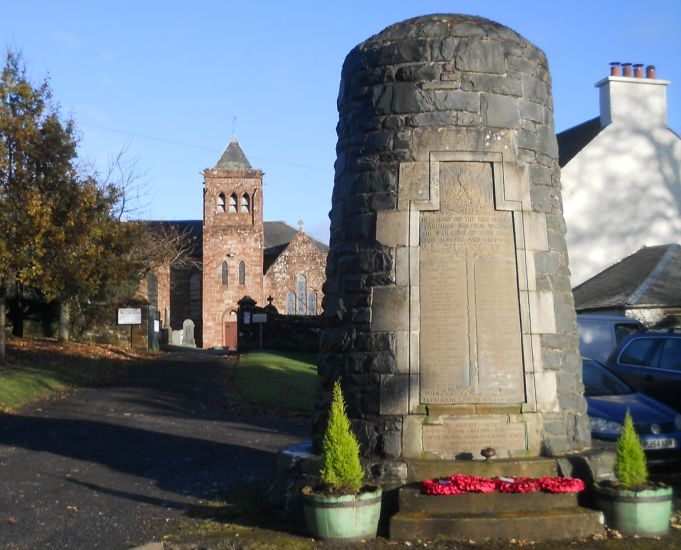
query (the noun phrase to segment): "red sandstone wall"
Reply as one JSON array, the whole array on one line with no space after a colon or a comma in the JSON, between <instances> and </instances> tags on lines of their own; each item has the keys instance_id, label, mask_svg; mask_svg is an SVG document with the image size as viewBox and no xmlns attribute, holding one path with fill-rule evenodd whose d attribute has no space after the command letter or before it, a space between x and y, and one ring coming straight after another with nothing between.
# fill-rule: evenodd
<instances>
[{"instance_id":1,"label":"red sandstone wall","mask_svg":"<svg viewBox=\"0 0 681 550\"><path fill-rule=\"evenodd\" d=\"M255 170L232 172L217 169L204 171L203 282L203 347L223 346L223 323L228 319L230 311L238 309L237 302L246 295L251 296L259 305L263 305L263 229L262 206L262 172ZM248 194L250 201L250 213L240 213L240 200L244 193ZM229 199L232 192L237 194L237 212L229 212ZM245 264L245 284L239 284L239 265L242 260ZM217 207L219 193L225 194L225 212L219 212ZM222 264L225 260L228 266L228 284L222 283Z\"/></svg>"},{"instance_id":2,"label":"red sandstone wall","mask_svg":"<svg viewBox=\"0 0 681 550\"><path fill-rule=\"evenodd\" d=\"M272 296L274 305L281 314L287 314L287 299L289 292L297 293L297 275L305 275L307 282L307 292L315 291L317 295L317 314L321 314L321 305L323 296L322 285L325 280L326 255L318 250L309 237L300 231L270 267L265 275L264 290L264 297Z\"/></svg>"}]
</instances>

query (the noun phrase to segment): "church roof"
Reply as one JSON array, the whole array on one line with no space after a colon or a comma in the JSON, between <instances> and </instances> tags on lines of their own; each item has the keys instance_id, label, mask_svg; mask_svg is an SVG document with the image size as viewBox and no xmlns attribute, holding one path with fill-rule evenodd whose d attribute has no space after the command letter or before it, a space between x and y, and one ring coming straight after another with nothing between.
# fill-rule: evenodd
<instances>
[{"instance_id":1,"label":"church roof","mask_svg":"<svg viewBox=\"0 0 681 550\"><path fill-rule=\"evenodd\" d=\"M225 150L215 166L215 169L219 169L233 171L248 170L252 169L250 164L239 144L235 136L233 136Z\"/></svg>"},{"instance_id":2,"label":"church roof","mask_svg":"<svg viewBox=\"0 0 681 550\"><path fill-rule=\"evenodd\" d=\"M681 287L678 283L681 279L681 244L668 244L658 246L644 247L574 288L575 308L579 311L637 306L642 307L660 307L681 306Z\"/></svg>"},{"instance_id":3,"label":"church roof","mask_svg":"<svg viewBox=\"0 0 681 550\"><path fill-rule=\"evenodd\" d=\"M558 147L559 151L559 164L561 168L563 167L600 133L603 128L600 121L600 117L596 117L585 122L557 134Z\"/></svg>"}]
</instances>

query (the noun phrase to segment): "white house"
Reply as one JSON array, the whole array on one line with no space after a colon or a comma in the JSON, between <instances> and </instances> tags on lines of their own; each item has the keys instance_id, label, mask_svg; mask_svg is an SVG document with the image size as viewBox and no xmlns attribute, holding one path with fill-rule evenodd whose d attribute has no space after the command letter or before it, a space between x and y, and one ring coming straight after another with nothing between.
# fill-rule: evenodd
<instances>
[{"instance_id":1,"label":"white house","mask_svg":"<svg viewBox=\"0 0 681 550\"><path fill-rule=\"evenodd\" d=\"M642 65L638 65L624 64L621 77L619 63L612 63L611 75L597 83L600 93L600 116L558 134L565 220L567 225L567 240L573 288L622 258L630 255L642 247L681 242L681 138L667 127L666 88L671 82L655 78L655 67L648 66L644 77Z\"/></svg>"}]
</instances>

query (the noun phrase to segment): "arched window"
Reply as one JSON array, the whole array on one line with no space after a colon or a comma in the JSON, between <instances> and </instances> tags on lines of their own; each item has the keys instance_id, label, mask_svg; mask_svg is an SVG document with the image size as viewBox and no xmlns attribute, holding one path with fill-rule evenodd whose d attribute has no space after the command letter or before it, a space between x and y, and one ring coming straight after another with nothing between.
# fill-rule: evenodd
<instances>
[{"instance_id":1,"label":"arched window","mask_svg":"<svg viewBox=\"0 0 681 550\"><path fill-rule=\"evenodd\" d=\"M317 296L316 292L313 291L308 294L308 300L307 304L308 308L308 315L317 315Z\"/></svg>"},{"instance_id":2,"label":"arched window","mask_svg":"<svg viewBox=\"0 0 681 550\"><path fill-rule=\"evenodd\" d=\"M239 269L238 273L239 279L239 285L245 285L245 263L246 262L242 261L239 264Z\"/></svg>"},{"instance_id":3,"label":"arched window","mask_svg":"<svg viewBox=\"0 0 681 550\"><path fill-rule=\"evenodd\" d=\"M237 195L234 193L230 196L229 201L229 213L236 213L237 211Z\"/></svg>"},{"instance_id":4,"label":"arched window","mask_svg":"<svg viewBox=\"0 0 681 550\"><path fill-rule=\"evenodd\" d=\"M223 261L222 265L221 266L221 277L222 285L228 285L228 265L226 261Z\"/></svg>"},{"instance_id":5,"label":"arched window","mask_svg":"<svg viewBox=\"0 0 681 550\"><path fill-rule=\"evenodd\" d=\"M216 211L219 213L224 213L225 211L225 195L222 193L220 193L217 198L217 205Z\"/></svg>"},{"instance_id":6,"label":"arched window","mask_svg":"<svg viewBox=\"0 0 681 550\"><path fill-rule=\"evenodd\" d=\"M295 306L296 302L295 297L295 293L291 292L290 291L287 297L287 314L292 315L294 315L296 311Z\"/></svg>"},{"instance_id":7,"label":"arched window","mask_svg":"<svg viewBox=\"0 0 681 550\"><path fill-rule=\"evenodd\" d=\"M297 276L297 315L305 315L306 313L307 289L306 278L302 275Z\"/></svg>"},{"instance_id":8,"label":"arched window","mask_svg":"<svg viewBox=\"0 0 681 550\"><path fill-rule=\"evenodd\" d=\"M250 201L249 196L246 192L241 198L240 208L240 212L243 213L248 213L250 210Z\"/></svg>"}]
</instances>

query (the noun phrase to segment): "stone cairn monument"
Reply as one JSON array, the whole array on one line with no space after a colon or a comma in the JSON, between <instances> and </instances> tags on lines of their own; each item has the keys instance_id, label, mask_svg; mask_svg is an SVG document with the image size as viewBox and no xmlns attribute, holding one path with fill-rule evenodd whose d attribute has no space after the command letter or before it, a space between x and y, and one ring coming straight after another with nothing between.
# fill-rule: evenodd
<instances>
[{"instance_id":1,"label":"stone cairn monument","mask_svg":"<svg viewBox=\"0 0 681 550\"><path fill-rule=\"evenodd\" d=\"M323 334L319 363L320 387L313 448L318 448L333 381L341 377L350 417L371 471L379 482L400 484L429 472L423 465L482 458L481 449L492 448L497 458L554 456L585 450L590 444L567 256L549 72L544 54L515 32L489 20L461 15L432 15L397 23L352 49L344 63L338 101L339 123L324 311L331 324Z\"/></svg>"}]
</instances>

